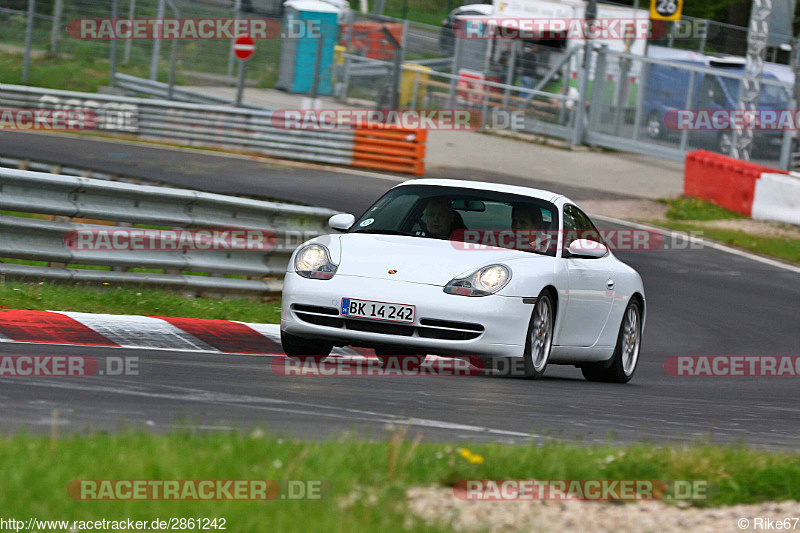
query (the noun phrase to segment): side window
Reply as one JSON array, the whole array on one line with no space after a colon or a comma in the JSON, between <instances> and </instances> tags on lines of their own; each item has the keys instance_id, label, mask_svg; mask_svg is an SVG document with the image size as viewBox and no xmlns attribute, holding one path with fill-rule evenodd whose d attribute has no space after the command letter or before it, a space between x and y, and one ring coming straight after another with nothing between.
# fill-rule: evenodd
<instances>
[{"instance_id":1,"label":"side window","mask_svg":"<svg viewBox=\"0 0 800 533\"><path fill-rule=\"evenodd\" d=\"M572 205L567 205L564 209L564 249L567 249L572 242L579 239L584 239L604 244L603 240L599 232L586 214L576 207Z\"/></svg>"}]
</instances>

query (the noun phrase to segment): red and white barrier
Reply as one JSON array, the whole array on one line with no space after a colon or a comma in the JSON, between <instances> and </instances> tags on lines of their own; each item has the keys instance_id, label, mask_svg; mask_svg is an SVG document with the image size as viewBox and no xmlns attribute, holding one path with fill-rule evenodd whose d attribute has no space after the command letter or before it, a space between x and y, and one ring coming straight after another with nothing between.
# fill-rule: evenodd
<instances>
[{"instance_id":1,"label":"red and white barrier","mask_svg":"<svg viewBox=\"0 0 800 533\"><path fill-rule=\"evenodd\" d=\"M756 182L752 208L752 219L768 220L800 225L800 174L794 173L789 174L763 173Z\"/></svg>"},{"instance_id":2,"label":"red and white barrier","mask_svg":"<svg viewBox=\"0 0 800 533\"><path fill-rule=\"evenodd\" d=\"M724 155L701 150L686 154L684 194L711 202L727 209L756 219L775 221L800 225L800 174L794 173L790 174L786 171L732 158Z\"/></svg>"}]
</instances>

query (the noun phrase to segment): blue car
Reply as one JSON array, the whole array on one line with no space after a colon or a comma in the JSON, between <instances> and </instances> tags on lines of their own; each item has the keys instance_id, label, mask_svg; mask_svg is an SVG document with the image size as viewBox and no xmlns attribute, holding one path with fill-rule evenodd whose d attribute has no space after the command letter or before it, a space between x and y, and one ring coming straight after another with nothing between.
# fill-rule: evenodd
<instances>
[{"instance_id":1,"label":"blue car","mask_svg":"<svg viewBox=\"0 0 800 533\"><path fill-rule=\"evenodd\" d=\"M686 101L689 90L691 71L682 68L653 64L649 69L644 111L646 131L649 137L655 139L677 138L683 132L669 129L664 122L668 112L687 108ZM720 74L712 74L697 72L694 79L693 102L687 107L691 109L710 110L736 110L740 80ZM730 153L734 131L725 131L691 130L689 134L689 143L725 154ZM759 101L759 109L770 110L784 110L790 108L788 92L780 86L762 84ZM780 152L783 140L783 132L779 130L773 131L756 131L754 137L754 153L773 155ZM741 75L743 71L742 65L738 65L724 67L724 72ZM679 60L675 64L709 66L697 61ZM777 80L773 74L765 73L762 78ZM717 67L726 64L722 62L716 64L712 61L710 66Z\"/></svg>"}]
</instances>

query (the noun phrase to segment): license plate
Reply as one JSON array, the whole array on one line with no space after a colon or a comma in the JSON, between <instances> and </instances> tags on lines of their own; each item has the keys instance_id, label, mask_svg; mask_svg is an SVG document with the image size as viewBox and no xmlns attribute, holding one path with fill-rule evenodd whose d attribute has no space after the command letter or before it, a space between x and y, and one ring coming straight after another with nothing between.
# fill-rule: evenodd
<instances>
[{"instance_id":1,"label":"license plate","mask_svg":"<svg viewBox=\"0 0 800 533\"><path fill-rule=\"evenodd\" d=\"M342 298L340 311L342 316L410 323L414 321L415 310L415 306L377 301L364 300L348 298Z\"/></svg>"}]
</instances>

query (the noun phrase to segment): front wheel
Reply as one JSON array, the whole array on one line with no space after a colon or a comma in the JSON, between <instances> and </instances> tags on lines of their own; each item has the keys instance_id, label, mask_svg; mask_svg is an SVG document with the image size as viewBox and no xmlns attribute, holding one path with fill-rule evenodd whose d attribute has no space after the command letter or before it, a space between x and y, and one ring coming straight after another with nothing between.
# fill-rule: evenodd
<instances>
[{"instance_id":1,"label":"front wheel","mask_svg":"<svg viewBox=\"0 0 800 533\"><path fill-rule=\"evenodd\" d=\"M544 292L537 299L528 329L524 357L524 377L531 379L539 379L543 376L549 360L552 344L555 318L552 297L548 292Z\"/></svg>"},{"instance_id":2,"label":"front wheel","mask_svg":"<svg viewBox=\"0 0 800 533\"><path fill-rule=\"evenodd\" d=\"M618 340L610 366L585 366L581 368L584 377L589 381L619 383L626 383L631 380L637 367L641 343L642 323L641 304L633 298L626 309L620 329Z\"/></svg>"},{"instance_id":3,"label":"front wheel","mask_svg":"<svg viewBox=\"0 0 800 533\"><path fill-rule=\"evenodd\" d=\"M320 361L329 355L333 348L333 344L322 341L317 341L303 338L281 331L281 343L285 354L301 361L309 360Z\"/></svg>"}]
</instances>

